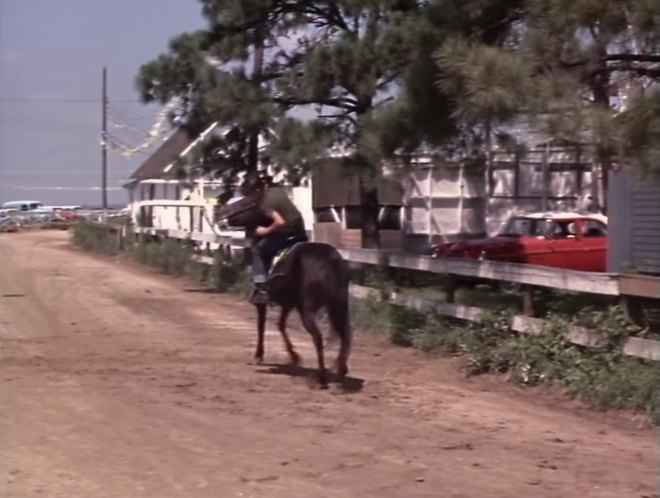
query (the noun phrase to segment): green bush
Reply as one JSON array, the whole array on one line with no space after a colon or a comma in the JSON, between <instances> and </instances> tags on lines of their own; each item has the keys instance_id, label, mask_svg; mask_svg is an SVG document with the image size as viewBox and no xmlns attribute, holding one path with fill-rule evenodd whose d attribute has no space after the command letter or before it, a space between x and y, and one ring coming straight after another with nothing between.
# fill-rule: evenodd
<instances>
[{"instance_id":1,"label":"green bush","mask_svg":"<svg viewBox=\"0 0 660 498\"><path fill-rule=\"evenodd\" d=\"M239 258L223 250L215 250L214 263L210 271L210 276L213 287L217 292L234 292L240 294L246 294L249 290L249 285L250 281L245 266Z\"/></svg>"},{"instance_id":2,"label":"green bush","mask_svg":"<svg viewBox=\"0 0 660 498\"><path fill-rule=\"evenodd\" d=\"M445 355L464 355L462 367L467 375L494 373L505 375L508 381L527 386L544 385L581 400L598 409L631 409L646 412L654 423L660 424L660 395L657 391L658 367L652 362L623 355L620 339L635 329L624 318L620 309L614 307L607 311L584 311L571 319L563 315L549 315L546 319L548 324L542 335L519 334L509 329L511 313L501 312L485 315L479 323L468 323L431 314L422 314L371 298L355 302L353 306L353 318L357 326L385 333L394 343L414 347L427 353ZM600 331L608 339L601 348L588 348L570 343L562 337L570 324L579 324Z\"/></svg>"},{"instance_id":3,"label":"green bush","mask_svg":"<svg viewBox=\"0 0 660 498\"><path fill-rule=\"evenodd\" d=\"M167 239L159 242L154 242L146 244L146 249L144 253L147 264L165 273L176 276L181 276L187 274L191 265L194 264L192 260L193 252L189 247L176 240Z\"/></svg>"},{"instance_id":4,"label":"green bush","mask_svg":"<svg viewBox=\"0 0 660 498\"><path fill-rule=\"evenodd\" d=\"M74 244L86 250L97 253L108 255L114 255L118 253L120 249L119 244L119 239L116 231L112 231L88 221L83 220L75 223L71 232Z\"/></svg>"}]
</instances>

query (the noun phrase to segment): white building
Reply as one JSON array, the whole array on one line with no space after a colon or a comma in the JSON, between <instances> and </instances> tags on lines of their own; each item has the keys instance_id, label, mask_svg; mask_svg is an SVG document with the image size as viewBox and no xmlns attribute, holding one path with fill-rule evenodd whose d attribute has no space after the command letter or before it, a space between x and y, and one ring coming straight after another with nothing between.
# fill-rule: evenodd
<instances>
[{"instance_id":1,"label":"white building","mask_svg":"<svg viewBox=\"0 0 660 498\"><path fill-rule=\"evenodd\" d=\"M403 189L403 208L392 206L388 209L400 211L403 247L416 252L426 252L432 244L494 234L508 217L515 214L552 210L573 210L581 208L598 183L592 180L590 157L578 147L552 147L546 144L542 147L533 147L526 152L512 153L494 150L486 166L479 168L460 162L450 162L431 156L417 158L399 178ZM212 222L216 197L224 191L222 182L207 175L188 176L182 175L177 164L202 140L211 133L218 132L214 124L193 140L182 130L176 131L134 172L126 186L130 198L129 209L135 223L149 227L211 234L218 233ZM315 222L326 223L322 228L327 228L327 213L312 202L312 180L308 179L302 186L291 189L291 196L303 215L308 231L313 233ZM356 237L358 226L350 226L350 218L334 220ZM318 184L314 191L326 195L328 189L344 187Z\"/></svg>"},{"instance_id":2,"label":"white building","mask_svg":"<svg viewBox=\"0 0 660 498\"><path fill-rule=\"evenodd\" d=\"M217 131L215 122L195 139L191 138L185 130L179 129L173 132L163 144L138 167L124 186L128 191L129 199L128 209L135 225L153 228L205 233L209 234L218 233L213 224L213 213L217 197L224 192L224 183L210 175L182 173L177 163L186 157L196 145L210 134ZM307 186L291 188L291 196L303 215L307 228L311 230L313 219L313 213L311 207L311 188ZM242 232L236 232L235 236L241 236ZM222 232L227 235L235 235L228 232Z\"/></svg>"}]
</instances>

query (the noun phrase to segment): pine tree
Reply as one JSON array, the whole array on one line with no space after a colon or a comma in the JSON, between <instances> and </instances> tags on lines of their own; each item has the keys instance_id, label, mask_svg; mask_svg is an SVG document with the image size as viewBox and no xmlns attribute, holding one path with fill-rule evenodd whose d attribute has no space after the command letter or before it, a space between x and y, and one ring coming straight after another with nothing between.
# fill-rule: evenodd
<instances>
[{"instance_id":1,"label":"pine tree","mask_svg":"<svg viewBox=\"0 0 660 498\"><path fill-rule=\"evenodd\" d=\"M236 137L250 137L246 160L238 167L247 171L255 169L253 138L256 132L264 133L273 129L269 154L290 165L294 159L304 166L326 153L318 144L331 145L346 152L346 164L360 173L363 198L363 237L368 246L378 246L378 201L375 179L379 176L382 139L378 139L377 112L389 100L410 59L418 32L421 8L415 0L288 1L284 0L202 0L203 14L209 22L208 30L178 38L170 45L170 52L143 66L137 81L144 100L165 101L174 96L182 97L186 105L183 111L186 125L195 131L212 121L237 128ZM292 120L291 112L310 107L316 111L311 123ZM201 156L210 159L224 155L217 151ZM209 57L220 62L215 69L208 64ZM251 58L254 65L252 72L245 68ZM226 161L218 161L213 167L226 167Z\"/></svg>"},{"instance_id":2,"label":"pine tree","mask_svg":"<svg viewBox=\"0 0 660 498\"><path fill-rule=\"evenodd\" d=\"M217 122L222 135L214 134L194 151L188 165L224 178L228 188L234 184L237 174L243 172L253 173L268 159L259 157L258 146L260 137L266 137L281 113L280 107L271 100L269 82L275 77L266 71L264 57L265 46L277 37L269 17L272 1L202 0L202 13L208 22L208 28L191 34L182 34L171 41L168 52L141 67L136 83L144 102L158 101L163 103L177 96L183 102L176 117L176 125L187 129L191 136L195 136L212 123Z\"/></svg>"},{"instance_id":3,"label":"pine tree","mask_svg":"<svg viewBox=\"0 0 660 498\"><path fill-rule=\"evenodd\" d=\"M436 62L441 73L438 84L442 92L453 97L456 107L453 115L472 126L479 122L487 128L523 115L537 116L531 123L558 137L572 139L579 136L593 145L596 159L603 173L603 190L607 192L607 175L618 153L630 150L630 139L651 140L651 118L645 107L653 102L653 91L640 94L623 116L617 118L618 110L612 108L611 96L617 89L622 96L634 89L656 84L660 75L660 53L659 36L660 8L657 2L646 0L526 0L517 8L512 8L511 17L515 19L497 45L466 37L449 40L438 50ZM649 168L652 148L649 144L648 154L635 155L641 168ZM634 126L639 119L648 124L644 130Z\"/></svg>"},{"instance_id":4,"label":"pine tree","mask_svg":"<svg viewBox=\"0 0 660 498\"><path fill-rule=\"evenodd\" d=\"M380 127L380 117L387 103L391 101L414 51L423 26L422 8L414 1L390 0L343 0L331 2L309 2L310 7L300 11L297 22L306 29L295 52L299 64L276 81L276 101L287 107L313 106L318 112L311 125L318 130L321 123L325 135L335 148L345 153L344 165L359 174L362 200L362 216L363 238L366 248L379 246L377 220L379 209L376 181L381 172L382 161L388 146L384 137L394 138ZM288 131L300 134L305 127L301 122L294 126L288 125ZM287 138L286 143L295 144Z\"/></svg>"}]
</instances>

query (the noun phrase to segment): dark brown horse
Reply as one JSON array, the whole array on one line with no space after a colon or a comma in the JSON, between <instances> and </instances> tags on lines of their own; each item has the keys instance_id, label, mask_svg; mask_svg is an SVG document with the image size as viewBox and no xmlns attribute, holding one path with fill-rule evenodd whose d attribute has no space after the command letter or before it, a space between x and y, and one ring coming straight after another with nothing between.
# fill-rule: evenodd
<instances>
[{"instance_id":1,"label":"dark brown horse","mask_svg":"<svg viewBox=\"0 0 660 498\"><path fill-rule=\"evenodd\" d=\"M317 323L317 315L322 308L326 310L332 332L340 341L339 351L335 363L335 371L340 376L346 376L348 372L348 363L352 340L349 312L349 271L346 262L335 248L325 243L301 242L291 247L283 258L276 262L270 272L269 291L271 301L281 307L278 327L292 364L299 365L301 361L290 340L286 330L287 320L291 311L297 310L301 318L304 327L311 336L316 350L318 363L318 376L320 387L327 388L327 374L324 356L324 342ZM266 226L270 224L270 218L246 199L238 203L220 215L231 226L245 228L248 235L253 233L257 226ZM258 338L255 356L257 362L264 362L264 340L267 310L267 304L255 305L257 309L257 322Z\"/></svg>"}]
</instances>

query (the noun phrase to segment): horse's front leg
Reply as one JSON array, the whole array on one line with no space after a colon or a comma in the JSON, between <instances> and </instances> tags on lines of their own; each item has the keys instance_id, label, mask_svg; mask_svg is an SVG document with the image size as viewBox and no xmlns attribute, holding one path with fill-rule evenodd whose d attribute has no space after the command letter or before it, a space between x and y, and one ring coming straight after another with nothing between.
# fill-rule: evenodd
<instances>
[{"instance_id":1,"label":"horse's front leg","mask_svg":"<svg viewBox=\"0 0 660 498\"><path fill-rule=\"evenodd\" d=\"M264 359L264 346L265 330L266 322L267 304L257 304L255 306L257 310L257 332L258 330L257 344L255 354L255 361L258 363L262 363Z\"/></svg>"}]
</instances>

